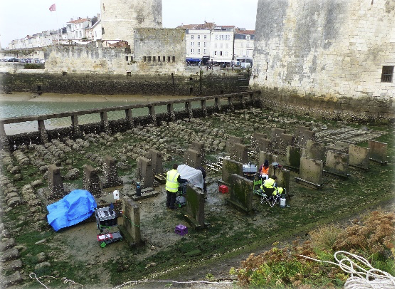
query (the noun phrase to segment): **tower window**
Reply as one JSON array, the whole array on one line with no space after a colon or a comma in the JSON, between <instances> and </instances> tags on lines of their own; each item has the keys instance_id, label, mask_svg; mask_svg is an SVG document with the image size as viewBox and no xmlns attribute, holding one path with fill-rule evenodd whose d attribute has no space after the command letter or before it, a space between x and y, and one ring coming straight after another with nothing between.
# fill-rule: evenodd
<instances>
[{"instance_id":1,"label":"tower window","mask_svg":"<svg viewBox=\"0 0 395 289\"><path fill-rule=\"evenodd\" d=\"M383 66L382 69L381 82L387 82L391 83L393 78L394 66Z\"/></svg>"}]
</instances>

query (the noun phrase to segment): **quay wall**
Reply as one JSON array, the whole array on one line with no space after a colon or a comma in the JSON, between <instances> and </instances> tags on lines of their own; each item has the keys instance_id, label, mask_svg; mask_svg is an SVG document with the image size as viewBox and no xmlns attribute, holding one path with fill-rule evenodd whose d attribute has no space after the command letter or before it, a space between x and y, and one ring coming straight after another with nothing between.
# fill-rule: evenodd
<instances>
[{"instance_id":1,"label":"quay wall","mask_svg":"<svg viewBox=\"0 0 395 289\"><path fill-rule=\"evenodd\" d=\"M199 73L186 76L172 74L162 75L106 75L84 74L20 74L0 73L0 92L5 93L19 92L48 93L57 93L70 94L74 93L83 94L111 95L115 94L122 95L191 95L195 96L202 95L212 95L236 92L244 90L248 87L248 74L221 75L215 74L207 74Z\"/></svg>"}]
</instances>

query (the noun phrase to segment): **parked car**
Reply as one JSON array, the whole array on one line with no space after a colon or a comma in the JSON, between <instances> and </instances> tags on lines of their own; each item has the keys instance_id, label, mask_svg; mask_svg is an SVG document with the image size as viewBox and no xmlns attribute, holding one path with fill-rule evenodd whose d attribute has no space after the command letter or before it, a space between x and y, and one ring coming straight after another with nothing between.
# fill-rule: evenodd
<instances>
[{"instance_id":1,"label":"parked car","mask_svg":"<svg viewBox=\"0 0 395 289\"><path fill-rule=\"evenodd\" d=\"M19 59L17 58L12 58L8 59L8 62L19 62Z\"/></svg>"}]
</instances>

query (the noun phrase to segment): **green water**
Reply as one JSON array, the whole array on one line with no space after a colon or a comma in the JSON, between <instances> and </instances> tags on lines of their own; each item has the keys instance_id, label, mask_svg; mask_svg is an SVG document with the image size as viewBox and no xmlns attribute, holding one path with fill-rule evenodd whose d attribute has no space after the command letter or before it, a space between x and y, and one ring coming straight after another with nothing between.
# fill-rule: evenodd
<instances>
[{"instance_id":1,"label":"green water","mask_svg":"<svg viewBox=\"0 0 395 289\"><path fill-rule=\"evenodd\" d=\"M162 101L185 99L190 97L168 96L127 96L121 95L117 96L87 95L46 94L41 96L34 95L30 93L14 93L10 95L0 94L0 118L9 118L27 116L34 116L58 113L104 108L115 107L138 104L147 104ZM5 125L6 134L12 135L25 132L38 131L38 121L31 121L15 124ZM71 117L50 119L44 122L46 128L49 129L59 127L66 127L71 125ZM79 116L79 125L100 121L100 115L97 113L94 114ZM125 112L121 110L119 111L110 111L108 114L108 120L115 120L125 118ZM150 114L147 107L145 108L132 109L132 115L136 117ZM163 113L168 109L165 105L155 107L155 113ZM174 104L174 111L186 109L184 103ZM196 107L199 103L196 103L192 106Z\"/></svg>"}]
</instances>

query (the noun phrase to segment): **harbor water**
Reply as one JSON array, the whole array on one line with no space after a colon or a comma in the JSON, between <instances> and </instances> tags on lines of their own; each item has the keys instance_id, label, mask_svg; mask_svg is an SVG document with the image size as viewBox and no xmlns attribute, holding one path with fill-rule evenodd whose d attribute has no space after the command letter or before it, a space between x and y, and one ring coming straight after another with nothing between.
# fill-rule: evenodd
<instances>
[{"instance_id":1,"label":"harbor water","mask_svg":"<svg viewBox=\"0 0 395 289\"><path fill-rule=\"evenodd\" d=\"M120 95L81 95L75 94L71 95L65 94L47 94L39 95L31 93L15 93L11 94L0 94L0 116L2 119L28 116L34 116L58 113L123 106L138 104L147 104L160 101L168 101L188 98L190 97L170 96L150 96L134 95L130 96ZM6 134L10 135L38 130L38 125L36 121L29 121L29 122L7 125L4 126ZM70 125L70 118L58 118L45 121L46 128L55 128ZM99 115L84 116L79 119L79 124L100 121ZM124 111L118 111L109 113L109 119L119 119L125 117ZM136 116L147 114L147 109L141 108L133 111L133 115Z\"/></svg>"}]
</instances>

